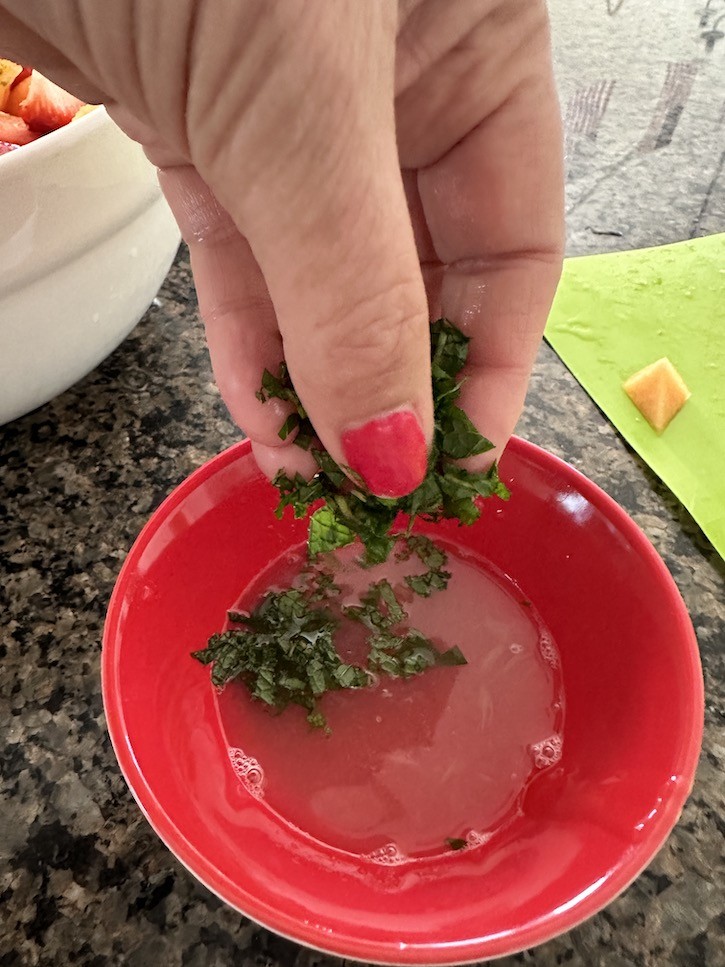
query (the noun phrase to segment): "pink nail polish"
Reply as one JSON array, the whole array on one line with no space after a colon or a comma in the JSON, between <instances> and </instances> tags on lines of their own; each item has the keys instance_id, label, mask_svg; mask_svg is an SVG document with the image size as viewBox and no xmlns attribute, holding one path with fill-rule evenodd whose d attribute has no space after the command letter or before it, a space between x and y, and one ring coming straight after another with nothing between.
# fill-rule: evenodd
<instances>
[{"instance_id":1,"label":"pink nail polish","mask_svg":"<svg viewBox=\"0 0 725 967\"><path fill-rule=\"evenodd\" d=\"M427 448L423 431L417 418L411 410L399 410L374 419L361 426L346 430L342 435L342 444L346 460L351 469L361 476L372 493L382 497L395 498L404 496L414 490L423 480L427 467Z\"/></svg>"}]
</instances>

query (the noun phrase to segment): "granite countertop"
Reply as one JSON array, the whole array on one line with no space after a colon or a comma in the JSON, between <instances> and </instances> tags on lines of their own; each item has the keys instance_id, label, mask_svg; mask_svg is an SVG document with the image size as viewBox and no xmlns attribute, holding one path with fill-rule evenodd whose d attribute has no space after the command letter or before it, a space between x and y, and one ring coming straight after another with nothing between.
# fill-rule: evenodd
<instances>
[{"instance_id":1,"label":"granite countertop","mask_svg":"<svg viewBox=\"0 0 725 967\"><path fill-rule=\"evenodd\" d=\"M104 725L98 664L104 614L118 569L134 537L163 497L198 465L238 438L213 385L197 316L187 255L182 249L156 303L127 341L82 383L34 413L0 429L2 565L0 671L0 720L4 737L0 767L0 965L54 964L204 967L238 964L275 965L339 964L258 929L218 901L175 860L142 817L122 779ZM708 698L705 744L695 789L677 829L653 864L620 899L584 926L532 952L499 963L604 967L724 964L725 906L716 864L722 863L725 676L719 594L722 565L685 511L622 441L549 349L541 348L520 433L572 462L607 491L636 519L665 559L689 606L702 651Z\"/></svg>"},{"instance_id":2,"label":"granite countertop","mask_svg":"<svg viewBox=\"0 0 725 967\"><path fill-rule=\"evenodd\" d=\"M115 579L128 548L154 508L191 470L239 438L213 384L198 319L187 253L182 249L161 292L136 330L99 368L60 398L0 430L0 727L0 967L61 964L190 967L339 965L343 962L301 948L248 922L209 893L174 859L143 818L120 774L105 727L100 690L99 659L104 614ZM529 963L542 967L722 967L725 963L725 879L723 868L725 825L725 661L722 582L725 567L685 510L620 438L549 348L539 354L519 433L568 460L612 495L640 525L665 560L687 603L701 648L707 698L704 746L694 791L672 836L646 872L617 900L589 922L535 950L497 961L498 967ZM602 104L590 92L597 79L577 78L573 66L562 76L570 167L570 253L623 248L725 229L725 188L717 149L701 150L687 205L617 205L623 196L607 187L631 161L612 169L611 154L595 155L596 140L581 104ZM664 187L689 147L673 138L652 148ZM678 123L706 108L710 95L692 80ZM604 15L618 28L633 7L609 0ZM568 17L585 16L583 0L572 0ZM663 0L662 9L671 12L682 0ZM682 100L689 76L685 70L677 95ZM553 4L555 26L565 0ZM657 123L671 126L669 107ZM701 79L711 67L699 65Z\"/></svg>"}]
</instances>

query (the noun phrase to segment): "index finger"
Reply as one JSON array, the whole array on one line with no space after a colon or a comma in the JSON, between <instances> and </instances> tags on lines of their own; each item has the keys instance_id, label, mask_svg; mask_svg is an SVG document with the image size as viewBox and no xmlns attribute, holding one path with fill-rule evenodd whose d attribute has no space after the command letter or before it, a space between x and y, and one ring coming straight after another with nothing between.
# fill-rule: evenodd
<instances>
[{"instance_id":1,"label":"index finger","mask_svg":"<svg viewBox=\"0 0 725 967\"><path fill-rule=\"evenodd\" d=\"M560 276L563 254L563 153L559 107L548 61L535 74L440 160L418 173L418 188L435 252L445 268L441 294L441 313L473 337L460 403L481 432L497 447L477 460L484 465L499 455L513 431L521 411L530 374Z\"/></svg>"}]
</instances>

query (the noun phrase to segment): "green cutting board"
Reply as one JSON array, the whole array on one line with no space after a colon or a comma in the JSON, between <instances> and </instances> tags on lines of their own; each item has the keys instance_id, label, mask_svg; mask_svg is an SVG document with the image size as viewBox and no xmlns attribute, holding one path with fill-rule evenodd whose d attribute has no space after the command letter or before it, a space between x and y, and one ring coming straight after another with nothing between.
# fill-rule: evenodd
<instances>
[{"instance_id":1,"label":"green cutting board","mask_svg":"<svg viewBox=\"0 0 725 967\"><path fill-rule=\"evenodd\" d=\"M721 555L725 558L725 233L651 249L568 259L546 330L546 338L568 368L629 443L684 504ZM663 356L667 356L683 377L692 395L662 434L656 434L621 388L624 379Z\"/></svg>"}]
</instances>

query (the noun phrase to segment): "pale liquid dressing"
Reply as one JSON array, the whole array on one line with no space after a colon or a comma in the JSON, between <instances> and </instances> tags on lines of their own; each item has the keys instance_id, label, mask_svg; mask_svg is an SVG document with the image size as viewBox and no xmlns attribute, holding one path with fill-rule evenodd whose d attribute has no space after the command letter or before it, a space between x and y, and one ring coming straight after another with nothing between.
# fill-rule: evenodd
<instances>
[{"instance_id":1,"label":"pale liquid dressing","mask_svg":"<svg viewBox=\"0 0 725 967\"><path fill-rule=\"evenodd\" d=\"M529 777L559 761L562 745L563 697L556 648L529 602L511 582L447 542L437 542L448 551L449 587L426 599L412 593L403 582L404 575L426 570L416 558L363 569L352 563L360 549L347 548L335 555L336 583L342 587L341 603L355 605L370 583L387 577L411 617L408 623L430 637L441 650L458 644L469 663L461 667L435 667L407 681L381 676L373 688L327 693L319 703L332 731L329 735L308 726L303 709L291 707L278 716L250 697L243 684L233 681L218 697L219 710L234 769L247 788L287 822L325 844L387 864L447 852L446 838L464 838L470 848L482 844L515 816ZM291 586L305 563L303 547L278 559L245 591L233 608L250 611L267 591ZM366 631L357 623L345 620L335 642L344 660L364 663Z\"/></svg>"}]
</instances>

